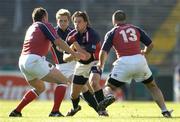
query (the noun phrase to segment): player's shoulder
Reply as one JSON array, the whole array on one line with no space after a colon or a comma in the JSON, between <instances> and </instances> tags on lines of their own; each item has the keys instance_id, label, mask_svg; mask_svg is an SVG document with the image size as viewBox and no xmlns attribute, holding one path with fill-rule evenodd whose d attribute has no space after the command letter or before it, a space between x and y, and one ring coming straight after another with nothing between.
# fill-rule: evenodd
<instances>
[{"instance_id":1,"label":"player's shoulder","mask_svg":"<svg viewBox=\"0 0 180 122\"><path fill-rule=\"evenodd\" d=\"M107 35L112 35L118 28L118 26L117 26L115 27L114 27L105 34Z\"/></svg>"}]
</instances>

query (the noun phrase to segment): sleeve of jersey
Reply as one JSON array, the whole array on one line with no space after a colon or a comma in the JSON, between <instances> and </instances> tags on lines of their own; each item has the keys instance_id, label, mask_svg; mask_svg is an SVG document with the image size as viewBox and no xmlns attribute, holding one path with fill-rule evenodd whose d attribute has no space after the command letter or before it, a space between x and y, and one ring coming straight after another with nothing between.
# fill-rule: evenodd
<instances>
[{"instance_id":1,"label":"sleeve of jersey","mask_svg":"<svg viewBox=\"0 0 180 122\"><path fill-rule=\"evenodd\" d=\"M107 52L108 54L113 44L112 41L113 43L113 34L114 36L113 32L109 31L111 32L109 32L105 35L103 44L102 45L101 50L103 50Z\"/></svg>"},{"instance_id":2,"label":"sleeve of jersey","mask_svg":"<svg viewBox=\"0 0 180 122\"><path fill-rule=\"evenodd\" d=\"M91 44L90 42L88 46L87 47L87 51L90 52L94 52L92 53L96 52L97 48L100 43L100 35L99 37L98 33L94 33L92 37L91 35L92 40L93 40Z\"/></svg>"},{"instance_id":3,"label":"sleeve of jersey","mask_svg":"<svg viewBox=\"0 0 180 122\"><path fill-rule=\"evenodd\" d=\"M50 41L54 42L58 37L58 36L55 30L52 25L48 25L41 23L43 24L39 24L39 27L44 34Z\"/></svg>"},{"instance_id":4,"label":"sleeve of jersey","mask_svg":"<svg viewBox=\"0 0 180 122\"><path fill-rule=\"evenodd\" d=\"M67 36L65 41L66 41L68 45L70 45L74 42L76 41L75 36L76 33L74 32L70 32Z\"/></svg>"},{"instance_id":5,"label":"sleeve of jersey","mask_svg":"<svg viewBox=\"0 0 180 122\"><path fill-rule=\"evenodd\" d=\"M138 28L137 29L139 30L140 34L140 41L147 46L149 46L152 42L152 41L148 36L142 29Z\"/></svg>"}]
</instances>

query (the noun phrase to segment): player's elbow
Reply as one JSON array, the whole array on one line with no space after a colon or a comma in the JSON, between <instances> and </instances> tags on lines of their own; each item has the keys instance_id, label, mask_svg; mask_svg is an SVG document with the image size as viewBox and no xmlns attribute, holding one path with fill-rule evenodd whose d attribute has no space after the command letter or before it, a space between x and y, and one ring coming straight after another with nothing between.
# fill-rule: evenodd
<instances>
[{"instance_id":1,"label":"player's elbow","mask_svg":"<svg viewBox=\"0 0 180 122\"><path fill-rule=\"evenodd\" d=\"M154 44L152 43L149 45L148 45L147 49L148 47L148 52L149 52L154 48Z\"/></svg>"}]
</instances>

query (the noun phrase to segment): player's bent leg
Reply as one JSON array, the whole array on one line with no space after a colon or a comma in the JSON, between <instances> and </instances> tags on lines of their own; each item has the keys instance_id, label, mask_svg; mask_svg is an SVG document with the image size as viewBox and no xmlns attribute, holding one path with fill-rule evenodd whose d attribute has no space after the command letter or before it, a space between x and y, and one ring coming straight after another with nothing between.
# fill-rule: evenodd
<instances>
[{"instance_id":1,"label":"player's bent leg","mask_svg":"<svg viewBox=\"0 0 180 122\"><path fill-rule=\"evenodd\" d=\"M116 99L115 98L113 95L113 92L116 91L117 88L119 88L125 84L124 82L121 82L117 80L110 77L109 77L106 83L106 85L104 89L103 90L106 95L105 99L101 102L100 101L99 106L104 106L105 108L112 104L114 102L115 102Z\"/></svg>"},{"instance_id":2,"label":"player's bent leg","mask_svg":"<svg viewBox=\"0 0 180 122\"><path fill-rule=\"evenodd\" d=\"M16 108L16 109L13 110L9 115L9 117L21 117L22 115L21 113L22 109L36 98L37 98L39 94L43 92L45 88L44 82L40 80L32 80L34 81L29 81L30 85L34 87L34 89L29 90L24 96L19 104Z\"/></svg>"},{"instance_id":3,"label":"player's bent leg","mask_svg":"<svg viewBox=\"0 0 180 122\"><path fill-rule=\"evenodd\" d=\"M99 84L101 77L102 71L97 69L96 65L95 67L94 65L91 69L90 78L89 76L89 81L92 87L94 92L94 96L98 104L99 107L99 104L99 103L103 101L105 98L102 88L100 85L100 82ZM100 108L100 110L98 112L99 116L109 116L107 111L106 108L105 108L102 106L98 108Z\"/></svg>"},{"instance_id":4,"label":"player's bent leg","mask_svg":"<svg viewBox=\"0 0 180 122\"><path fill-rule=\"evenodd\" d=\"M106 108L100 108L95 98L91 92L89 91L87 86L86 85L83 87L82 94L83 97L82 98L87 102L89 106L93 108L98 114L100 116L108 116L108 114L106 110L104 109Z\"/></svg>"},{"instance_id":5,"label":"player's bent leg","mask_svg":"<svg viewBox=\"0 0 180 122\"><path fill-rule=\"evenodd\" d=\"M100 74L98 73L91 73L89 79L89 81L93 89L95 97L98 103L99 103L103 100L104 100L105 97L102 89L99 83L99 82L101 78Z\"/></svg>"},{"instance_id":6,"label":"player's bent leg","mask_svg":"<svg viewBox=\"0 0 180 122\"><path fill-rule=\"evenodd\" d=\"M100 74L96 73L91 73L89 78L89 82L94 91L97 91L101 89L101 87L99 83L99 82L101 78Z\"/></svg>"},{"instance_id":7,"label":"player's bent leg","mask_svg":"<svg viewBox=\"0 0 180 122\"><path fill-rule=\"evenodd\" d=\"M167 110L167 106L166 108L164 97L161 91L158 87L155 81L153 80L152 79L152 75L150 78L144 81L143 82L150 92L154 100L160 108L164 117L171 117L171 113L173 112Z\"/></svg>"},{"instance_id":8,"label":"player's bent leg","mask_svg":"<svg viewBox=\"0 0 180 122\"><path fill-rule=\"evenodd\" d=\"M54 92L54 102L53 107L49 115L49 117L64 117L64 116L60 111L61 104L63 100L67 90L66 90L68 86L65 84L58 84L55 89ZM72 80L73 78L73 72L70 71L73 69L68 69L69 71L67 72L63 70L64 71L61 71L61 67L63 69L65 68L60 66L64 66L63 64L61 65L56 65L56 68L62 72L60 73L62 73L67 77Z\"/></svg>"},{"instance_id":9,"label":"player's bent leg","mask_svg":"<svg viewBox=\"0 0 180 122\"><path fill-rule=\"evenodd\" d=\"M78 106L80 99L79 95L82 89L83 85L81 84L77 84L73 83L72 86L71 100L73 105L73 108L68 112L66 116L72 116L76 114L77 112L81 110L81 106L79 104Z\"/></svg>"},{"instance_id":10,"label":"player's bent leg","mask_svg":"<svg viewBox=\"0 0 180 122\"><path fill-rule=\"evenodd\" d=\"M52 82L60 84L70 84L71 83L71 79L66 78L58 69L54 68L47 74L47 75L42 78L42 80L49 82Z\"/></svg>"}]
</instances>

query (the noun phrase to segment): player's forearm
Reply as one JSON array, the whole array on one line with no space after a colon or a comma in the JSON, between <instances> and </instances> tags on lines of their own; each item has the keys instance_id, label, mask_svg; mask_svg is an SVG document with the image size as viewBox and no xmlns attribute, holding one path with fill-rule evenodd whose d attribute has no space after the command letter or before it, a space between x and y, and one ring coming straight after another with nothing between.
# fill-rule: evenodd
<instances>
[{"instance_id":1,"label":"player's forearm","mask_svg":"<svg viewBox=\"0 0 180 122\"><path fill-rule=\"evenodd\" d=\"M103 69L105 64L106 58L107 60L107 55L108 55L106 51L101 50L99 54L99 60L98 64L101 69Z\"/></svg>"},{"instance_id":2,"label":"player's forearm","mask_svg":"<svg viewBox=\"0 0 180 122\"><path fill-rule=\"evenodd\" d=\"M74 57L75 53L67 44L68 43L66 43L62 40L59 39L55 41L55 43L58 47L64 51L66 51L68 53L73 55Z\"/></svg>"}]
</instances>

